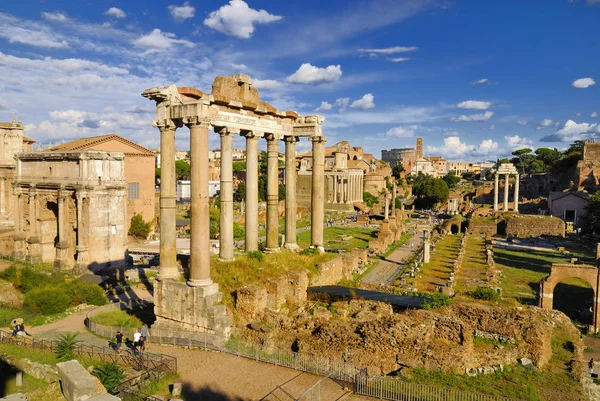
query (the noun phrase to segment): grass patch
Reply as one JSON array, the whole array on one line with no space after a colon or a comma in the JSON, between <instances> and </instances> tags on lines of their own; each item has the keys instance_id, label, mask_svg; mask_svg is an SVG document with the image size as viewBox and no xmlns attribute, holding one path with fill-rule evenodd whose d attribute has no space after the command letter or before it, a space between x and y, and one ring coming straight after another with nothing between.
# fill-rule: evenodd
<instances>
[{"instance_id":1,"label":"grass patch","mask_svg":"<svg viewBox=\"0 0 600 401\"><path fill-rule=\"evenodd\" d=\"M382 260L386 258L390 255L395 251L397 250L403 245L411 238L412 238L412 235L408 233L403 233L398 241L395 241L386 251L379 255Z\"/></svg>"},{"instance_id":2,"label":"grass patch","mask_svg":"<svg viewBox=\"0 0 600 401\"><path fill-rule=\"evenodd\" d=\"M435 292L438 285L445 285L448 280L459 251L461 237L458 235L446 235L437 242L430 258L430 263L424 263L420 269L420 277L416 279L417 288L421 291L430 292Z\"/></svg>"},{"instance_id":3,"label":"grass patch","mask_svg":"<svg viewBox=\"0 0 600 401\"><path fill-rule=\"evenodd\" d=\"M124 328L138 328L142 326L142 321L138 317L128 314L125 310L115 309L116 310L106 311L90 317L91 321L99 324Z\"/></svg>"},{"instance_id":4,"label":"grass patch","mask_svg":"<svg viewBox=\"0 0 600 401\"><path fill-rule=\"evenodd\" d=\"M377 231L369 228L349 227L328 227L323 229L323 239L325 248L342 249L346 250L357 249L367 249L369 241L377 238ZM298 233L297 239L298 245L302 248L310 246L311 235L311 231L309 230ZM348 239L347 237L353 237Z\"/></svg>"},{"instance_id":5,"label":"grass patch","mask_svg":"<svg viewBox=\"0 0 600 401\"><path fill-rule=\"evenodd\" d=\"M454 288L457 293L467 293L473 291L479 286L480 280L485 280L487 272L487 262L485 246L485 242L483 238L479 236L468 235L466 240L465 253L460 268L455 277L455 283Z\"/></svg>"},{"instance_id":6,"label":"grass patch","mask_svg":"<svg viewBox=\"0 0 600 401\"><path fill-rule=\"evenodd\" d=\"M59 362L57 355L51 352L50 350L29 348L15 344L7 343L0 343L0 353L4 353L16 358L21 359L26 358L32 361L44 364L55 364Z\"/></svg>"}]
</instances>

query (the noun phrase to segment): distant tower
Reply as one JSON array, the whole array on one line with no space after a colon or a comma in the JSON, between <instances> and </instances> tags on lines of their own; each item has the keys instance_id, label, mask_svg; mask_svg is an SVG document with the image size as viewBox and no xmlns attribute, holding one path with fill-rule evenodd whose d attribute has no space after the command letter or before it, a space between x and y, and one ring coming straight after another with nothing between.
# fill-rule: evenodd
<instances>
[{"instance_id":1,"label":"distant tower","mask_svg":"<svg viewBox=\"0 0 600 401\"><path fill-rule=\"evenodd\" d=\"M416 160L423 159L424 155L423 150L423 138L419 137L417 138L416 139Z\"/></svg>"}]
</instances>

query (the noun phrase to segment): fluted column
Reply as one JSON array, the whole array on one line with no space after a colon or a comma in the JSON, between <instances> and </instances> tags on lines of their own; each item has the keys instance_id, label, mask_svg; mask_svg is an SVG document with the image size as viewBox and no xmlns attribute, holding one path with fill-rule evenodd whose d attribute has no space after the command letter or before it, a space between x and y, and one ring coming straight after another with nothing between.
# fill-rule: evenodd
<instances>
[{"instance_id":1,"label":"fluted column","mask_svg":"<svg viewBox=\"0 0 600 401\"><path fill-rule=\"evenodd\" d=\"M29 237L38 237L37 213L36 200L37 194L35 188L30 188L28 196L29 204L29 216L30 230Z\"/></svg>"},{"instance_id":2,"label":"fluted column","mask_svg":"<svg viewBox=\"0 0 600 401\"><path fill-rule=\"evenodd\" d=\"M517 212L518 212L519 204L519 174L516 174L515 177L514 197L514 211Z\"/></svg>"},{"instance_id":3,"label":"fluted column","mask_svg":"<svg viewBox=\"0 0 600 401\"><path fill-rule=\"evenodd\" d=\"M509 195L509 175L507 174L505 174L505 178L504 197L504 202L503 209L504 211L508 211L508 203Z\"/></svg>"},{"instance_id":4,"label":"fluted column","mask_svg":"<svg viewBox=\"0 0 600 401\"><path fill-rule=\"evenodd\" d=\"M395 211L396 195L397 197L396 193L397 191L396 184L394 181L392 189L392 197L391 212L392 216L396 216Z\"/></svg>"},{"instance_id":5,"label":"fluted column","mask_svg":"<svg viewBox=\"0 0 600 401\"><path fill-rule=\"evenodd\" d=\"M232 182L233 178L232 157L232 142L233 136L231 131L226 128L221 128L219 132L221 139L221 161L220 202L220 234L219 238L220 244L220 260L233 260L233 191Z\"/></svg>"},{"instance_id":6,"label":"fluted column","mask_svg":"<svg viewBox=\"0 0 600 401\"><path fill-rule=\"evenodd\" d=\"M246 192L245 227L245 248L246 252L254 251L258 249L258 136L254 133L250 131L244 133L246 140Z\"/></svg>"},{"instance_id":7,"label":"fluted column","mask_svg":"<svg viewBox=\"0 0 600 401\"><path fill-rule=\"evenodd\" d=\"M64 201L66 196L63 189L58 191L57 201L58 205L58 241L59 243L65 240L65 210Z\"/></svg>"},{"instance_id":8,"label":"fluted column","mask_svg":"<svg viewBox=\"0 0 600 401\"><path fill-rule=\"evenodd\" d=\"M285 136L285 185L286 189L285 210L285 241L284 248L292 250L298 250L296 234L296 215L297 211L296 192L296 143L299 139L294 136Z\"/></svg>"},{"instance_id":9,"label":"fluted column","mask_svg":"<svg viewBox=\"0 0 600 401\"><path fill-rule=\"evenodd\" d=\"M497 173L495 174L494 193L494 200L493 209L494 211L498 211L498 207L499 189L499 174Z\"/></svg>"},{"instance_id":10,"label":"fluted column","mask_svg":"<svg viewBox=\"0 0 600 401\"><path fill-rule=\"evenodd\" d=\"M272 134L266 134L265 138L267 141L267 225L266 252L275 252L279 251L278 236L278 140L276 136Z\"/></svg>"},{"instance_id":11,"label":"fluted column","mask_svg":"<svg viewBox=\"0 0 600 401\"><path fill-rule=\"evenodd\" d=\"M5 185L6 177L0 177L0 218L3 220L7 217L5 201L6 196L5 195Z\"/></svg>"},{"instance_id":12,"label":"fluted column","mask_svg":"<svg viewBox=\"0 0 600 401\"><path fill-rule=\"evenodd\" d=\"M15 230L16 234L21 235L22 233L21 218L22 214L21 205L20 198L21 200L21 194L18 187L14 186L13 189L13 195L15 199L13 203L14 223Z\"/></svg>"},{"instance_id":13,"label":"fluted column","mask_svg":"<svg viewBox=\"0 0 600 401\"><path fill-rule=\"evenodd\" d=\"M322 136L311 137L312 145L313 164L312 175L311 206L311 245L323 249L324 201L324 154L326 138Z\"/></svg>"},{"instance_id":14,"label":"fluted column","mask_svg":"<svg viewBox=\"0 0 600 401\"><path fill-rule=\"evenodd\" d=\"M333 203L338 203L338 186L337 177L335 174L331 177L333 177L333 190L334 194Z\"/></svg>"},{"instance_id":15,"label":"fluted column","mask_svg":"<svg viewBox=\"0 0 600 401\"><path fill-rule=\"evenodd\" d=\"M208 178L209 164L208 158L210 121L206 119L200 120L194 118L189 121L187 125L190 130L191 192L191 223L190 260L188 286L205 286L213 284L210 275L210 228Z\"/></svg>"},{"instance_id":16,"label":"fluted column","mask_svg":"<svg viewBox=\"0 0 600 401\"><path fill-rule=\"evenodd\" d=\"M169 120L165 120L159 127L161 139L160 148L161 163L160 186L160 266L158 276L159 280L178 278L180 274L177 268L176 252L176 185L175 162L175 133L176 127L173 122Z\"/></svg>"},{"instance_id":17,"label":"fluted column","mask_svg":"<svg viewBox=\"0 0 600 401\"><path fill-rule=\"evenodd\" d=\"M389 204L390 196L387 192L384 197L385 198L384 211L384 221L388 221L389 219Z\"/></svg>"},{"instance_id":18,"label":"fluted column","mask_svg":"<svg viewBox=\"0 0 600 401\"><path fill-rule=\"evenodd\" d=\"M89 260L88 250L86 242L86 236L84 232L85 226L83 214L84 202L84 197L81 191L77 189L76 195L76 199L77 203L76 207L77 221L77 242L76 246L78 271L81 272L89 264Z\"/></svg>"}]
</instances>

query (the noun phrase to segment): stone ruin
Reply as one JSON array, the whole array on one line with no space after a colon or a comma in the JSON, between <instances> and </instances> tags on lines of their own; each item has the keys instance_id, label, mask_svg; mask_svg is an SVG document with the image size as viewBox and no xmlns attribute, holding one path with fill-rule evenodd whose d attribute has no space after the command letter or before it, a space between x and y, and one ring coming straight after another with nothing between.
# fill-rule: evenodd
<instances>
[{"instance_id":1,"label":"stone ruin","mask_svg":"<svg viewBox=\"0 0 600 401\"><path fill-rule=\"evenodd\" d=\"M278 144L281 139L285 142L286 190L285 213L285 249L298 250L296 238L296 144L302 136L312 141L313 168L311 202L311 245L323 250L324 194L324 158L326 138L322 136L323 116L300 116L294 111L280 111L261 100L248 75L235 74L230 77L219 76L212 83L212 93L205 93L195 88L170 86L156 87L145 90L141 95L156 102L156 119L152 124L160 130L161 141L160 250L160 268L155 287L155 302L156 326L162 329L187 330L216 334L218 338L226 338L230 334L231 322L223 305L219 305L222 295L210 276L210 260L208 186L208 137L211 126L220 137L221 152L220 233L220 258L225 261L234 259L233 223L232 148L233 135L245 136L247 164L245 211L246 227L245 248L247 252L258 250L258 139L263 138L267 144L267 227L266 252L276 252L280 249L278 242ZM190 129L191 188L191 259L189 265L189 281L181 282L176 260L175 132L184 125Z\"/></svg>"}]
</instances>

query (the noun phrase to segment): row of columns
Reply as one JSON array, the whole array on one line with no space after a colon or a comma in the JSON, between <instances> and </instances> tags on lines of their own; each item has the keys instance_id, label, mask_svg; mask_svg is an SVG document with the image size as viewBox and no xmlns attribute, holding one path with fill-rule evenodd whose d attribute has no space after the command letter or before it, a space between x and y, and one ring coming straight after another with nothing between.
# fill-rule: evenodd
<instances>
[{"instance_id":1,"label":"row of columns","mask_svg":"<svg viewBox=\"0 0 600 401\"><path fill-rule=\"evenodd\" d=\"M334 172L327 177L331 177L329 180L330 195L329 200L332 203L350 203L360 201L362 201L363 183L362 176L354 174L337 174Z\"/></svg>"},{"instance_id":2,"label":"row of columns","mask_svg":"<svg viewBox=\"0 0 600 401\"><path fill-rule=\"evenodd\" d=\"M511 174L504 174L505 178L504 190L503 211L509 211L509 179ZM494 211L499 211L499 177L500 173L495 173L494 196ZM514 206L513 210L518 212L519 186L519 174L515 174L514 197Z\"/></svg>"},{"instance_id":3,"label":"row of columns","mask_svg":"<svg viewBox=\"0 0 600 401\"><path fill-rule=\"evenodd\" d=\"M212 284L210 276L210 247L208 177L208 135L211 124L209 119L190 118L185 121L190 130L191 190L191 253L189 286L206 286ZM160 244L161 264L158 279L172 279L178 277L176 257L175 208L175 135L176 125L169 119L157 125L161 132L161 153ZM233 134L238 132L225 127L214 127L220 136L221 146L220 235L220 259L233 260L233 183L232 152ZM246 215L245 246L247 252L258 250L258 136L264 136L252 131L241 131L242 136L246 137ZM278 188L278 142L280 138L271 133L265 133L264 137L267 142L267 225L266 252L275 252L279 250L278 237ZM324 189L323 185L325 138L321 136L311 137L313 153L311 245L323 248ZM299 249L296 240L296 145L298 138L294 136L285 136L286 203L285 208L285 249Z\"/></svg>"}]
</instances>

